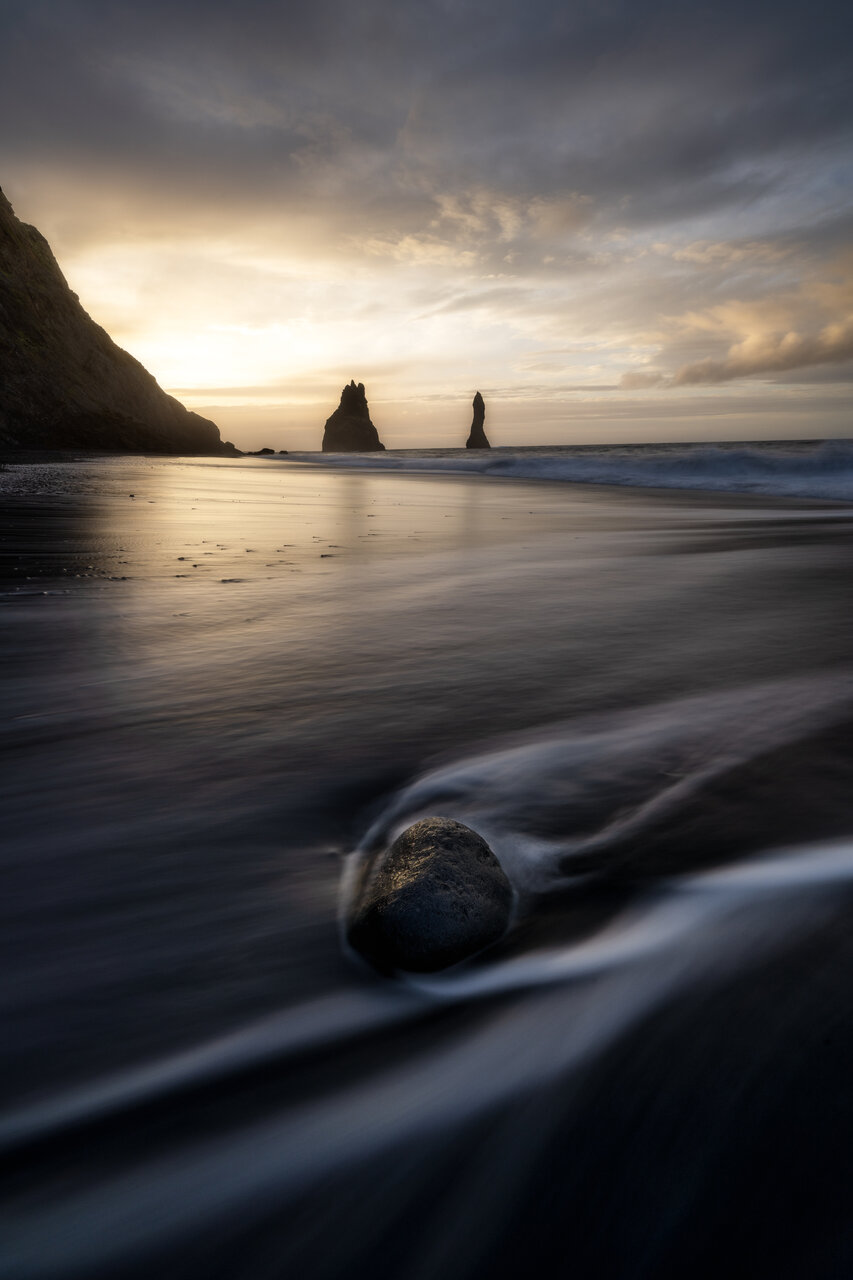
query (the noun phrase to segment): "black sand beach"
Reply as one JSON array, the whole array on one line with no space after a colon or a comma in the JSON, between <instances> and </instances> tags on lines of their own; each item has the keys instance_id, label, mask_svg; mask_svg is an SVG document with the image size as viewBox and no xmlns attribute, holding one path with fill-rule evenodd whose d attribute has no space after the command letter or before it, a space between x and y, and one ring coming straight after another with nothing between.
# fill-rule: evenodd
<instances>
[{"instance_id":1,"label":"black sand beach","mask_svg":"<svg viewBox=\"0 0 853 1280\"><path fill-rule=\"evenodd\" d=\"M592 1277L843 1277L853 1266L853 1232L846 1198L853 1174L851 733L853 508L841 503L742 494L572 485L475 475L378 473L288 461L81 458L2 471L3 849L2 1215L0 1276L14 1279L376 1276L414 1280L550 1274ZM479 960L428 979L381 980L342 947L339 918L357 851L431 812L458 818L486 836L520 895L515 928Z\"/></svg>"}]
</instances>

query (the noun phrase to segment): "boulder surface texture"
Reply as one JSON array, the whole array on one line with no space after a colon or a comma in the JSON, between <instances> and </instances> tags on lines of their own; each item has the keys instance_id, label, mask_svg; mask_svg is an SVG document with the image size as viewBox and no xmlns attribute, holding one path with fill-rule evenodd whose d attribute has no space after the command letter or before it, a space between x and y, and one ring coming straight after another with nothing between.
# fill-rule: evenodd
<instances>
[{"instance_id":1,"label":"boulder surface texture","mask_svg":"<svg viewBox=\"0 0 853 1280\"><path fill-rule=\"evenodd\" d=\"M384 450L384 445L380 442L377 430L370 419L364 384L352 382L342 390L340 405L325 423L322 452L363 452Z\"/></svg>"},{"instance_id":2,"label":"boulder surface texture","mask_svg":"<svg viewBox=\"0 0 853 1280\"><path fill-rule=\"evenodd\" d=\"M347 933L350 944L375 967L386 974L394 971L433 972L462 961L499 939L508 927L514 896L509 880L485 840L460 822L442 817L429 817L413 824L367 866L351 915Z\"/></svg>"},{"instance_id":3,"label":"boulder surface texture","mask_svg":"<svg viewBox=\"0 0 853 1280\"><path fill-rule=\"evenodd\" d=\"M481 392L476 391L473 401L473 419L470 433L466 443L466 448L487 448L491 447L484 430L485 406Z\"/></svg>"},{"instance_id":4,"label":"boulder surface texture","mask_svg":"<svg viewBox=\"0 0 853 1280\"><path fill-rule=\"evenodd\" d=\"M216 424L189 411L162 390L149 372L91 319L69 287L44 237L34 228L19 221L6 197L0 192L0 447L12 450L83 449L181 454L236 455L235 446L222 442Z\"/></svg>"}]
</instances>

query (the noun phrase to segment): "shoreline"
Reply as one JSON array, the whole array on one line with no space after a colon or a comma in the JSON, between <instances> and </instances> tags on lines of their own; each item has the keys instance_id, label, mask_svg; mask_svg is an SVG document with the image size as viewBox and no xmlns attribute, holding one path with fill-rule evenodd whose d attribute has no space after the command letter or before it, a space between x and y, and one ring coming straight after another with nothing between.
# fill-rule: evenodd
<instances>
[{"instance_id":1,"label":"shoreline","mask_svg":"<svg viewBox=\"0 0 853 1280\"><path fill-rule=\"evenodd\" d=\"M0 571L6 600L50 585L64 588L170 584L193 597L202 589L250 595L283 580L302 592L331 581L372 576L403 557L416 581L441 556L451 569L463 552L485 556L483 572L495 572L494 558L504 557L503 571L526 558L547 560L560 545L572 556L596 538L600 556L613 541L613 552L631 560L680 529L687 548L757 547L781 539L798 543L848 538L851 504L832 499L699 489L578 483L454 470L380 470L342 467L252 458L235 471L229 460L115 456L65 459L0 474L5 506L0 534ZM625 526L635 529L629 544L618 540Z\"/></svg>"},{"instance_id":2,"label":"shoreline","mask_svg":"<svg viewBox=\"0 0 853 1280\"><path fill-rule=\"evenodd\" d=\"M238 457L63 451L0 453L0 487L8 498L16 494L15 473L32 477L33 469L135 465L230 466L240 462L254 471L279 471L323 474L504 480L581 491L604 490L692 495L696 498L730 498L848 507L853 501L853 443L844 438L819 441L732 442L686 446L650 444L627 446L527 446L470 451L464 448L387 450L380 454L329 454L318 451L271 454L246 453ZM32 492L31 480L22 482L21 493Z\"/></svg>"},{"instance_id":3,"label":"shoreline","mask_svg":"<svg viewBox=\"0 0 853 1280\"><path fill-rule=\"evenodd\" d=\"M235 1250L270 1239L244 1211L263 1203L299 1245L306 1220L321 1242L319 1274L345 1273L364 1230L360 1209L340 1250L348 1200L329 1196L325 1173L367 1188L367 1211L391 1212L357 1257L357 1271L387 1271L387 1233L407 1240L429 1204L483 1207L483 1169L513 1169L511 1228L527 1247L527 1200L560 1202L543 1224L562 1266L567 1212L583 1222L592 1276L615 1219L641 1243L655 1214L613 1170L652 1167L655 1193L678 1195L684 1178L723 1150L737 1170L799 1103L804 1150L816 1129L836 1134L851 1037L836 1052L839 1086L826 1089L824 1031L847 1035L843 982L849 964L850 814L850 508L752 495L529 482L482 484L480 475L391 473L168 458L115 458L17 471L35 483L3 506L4 582L4 876L0 924L9 955L0 1129L14 1136L38 1186L8 1182L15 1245L40 1277L99 1269L130 1277L140 1265L192 1278L216 1272L222 1220L233 1214ZM426 981L382 982L351 961L340 942L341 883L354 849L430 813L461 821L484 837L520 894L516 927L478 960ZM694 1145L667 1167L658 1127L638 1136L637 1113L654 1116L663 1096L674 1126ZM817 1048L801 1090L764 1063L803 1059L811 1033ZM773 1105L769 1133L742 1087L746 1078ZM303 1274L306 1254L282 1244L278 1269ZM482 1111L485 1100L503 1108L510 1130ZM488 1164L469 1129L481 1114ZM711 1182L691 1225L706 1224ZM506 1213L501 1185L488 1213ZM531 1157L516 1167L519 1132ZM401 1179L399 1152L417 1150ZM794 861L768 852L796 843ZM384 1167L390 1195L375 1192Z\"/></svg>"}]
</instances>

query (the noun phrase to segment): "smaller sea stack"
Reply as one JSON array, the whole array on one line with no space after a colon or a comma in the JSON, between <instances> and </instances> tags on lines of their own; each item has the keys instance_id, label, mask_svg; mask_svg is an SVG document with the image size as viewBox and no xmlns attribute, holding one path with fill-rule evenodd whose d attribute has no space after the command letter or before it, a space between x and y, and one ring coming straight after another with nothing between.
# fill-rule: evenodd
<instances>
[{"instance_id":1,"label":"smaller sea stack","mask_svg":"<svg viewBox=\"0 0 853 1280\"><path fill-rule=\"evenodd\" d=\"M476 391L473 401L473 419L470 433L466 443L466 448L471 449L491 447L484 430L485 406L481 392Z\"/></svg>"},{"instance_id":2,"label":"smaller sea stack","mask_svg":"<svg viewBox=\"0 0 853 1280\"><path fill-rule=\"evenodd\" d=\"M363 452L384 450L384 445L380 442L377 431L370 419L364 384L352 382L343 388L339 406L326 422L322 446L322 452Z\"/></svg>"}]
</instances>

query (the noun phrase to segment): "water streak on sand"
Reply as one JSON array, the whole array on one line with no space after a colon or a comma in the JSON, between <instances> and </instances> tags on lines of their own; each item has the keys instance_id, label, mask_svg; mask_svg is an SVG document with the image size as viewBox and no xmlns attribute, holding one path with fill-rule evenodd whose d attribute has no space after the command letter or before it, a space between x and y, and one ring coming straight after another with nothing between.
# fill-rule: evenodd
<instances>
[{"instance_id":1,"label":"water streak on sand","mask_svg":"<svg viewBox=\"0 0 853 1280\"><path fill-rule=\"evenodd\" d=\"M598 868L608 869L612 851L631 841L635 850L650 844L649 829L662 823L677 828L680 813L718 778L739 770L746 778L750 761L806 739L836 723L853 722L853 677L843 672L827 676L754 685L722 694L707 695L548 727L530 741L437 768L408 786L375 821L364 839L364 852L389 845L406 826L436 811L481 831L499 857L518 890L545 893L565 885L566 879ZM688 850L678 849L672 869L683 869ZM717 821L726 821L718 802Z\"/></svg>"},{"instance_id":2,"label":"water streak on sand","mask_svg":"<svg viewBox=\"0 0 853 1280\"><path fill-rule=\"evenodd\" d=\"M270 458L221 463L115 459L32 469L6 503L2 655L9 671L0 741L4 839L0 920L3 1104L0 1110L0 1275L5 1280L268 1280L380 1275L386 1280L496 1280L534 1273L659 1280L732 1272L829 1280L853 1270L853 1235L845 1191L853 1181L853 1037L847 976L853 969L850 510L775 499L490 482L475 474L411 474L391 454L392 472ZM430 977L383 982L340 947L339 918L362 857L416 817L438 810L487 836L520 892L517 920L505 939L470 964Z\"/></svg>"}]
</instances>

